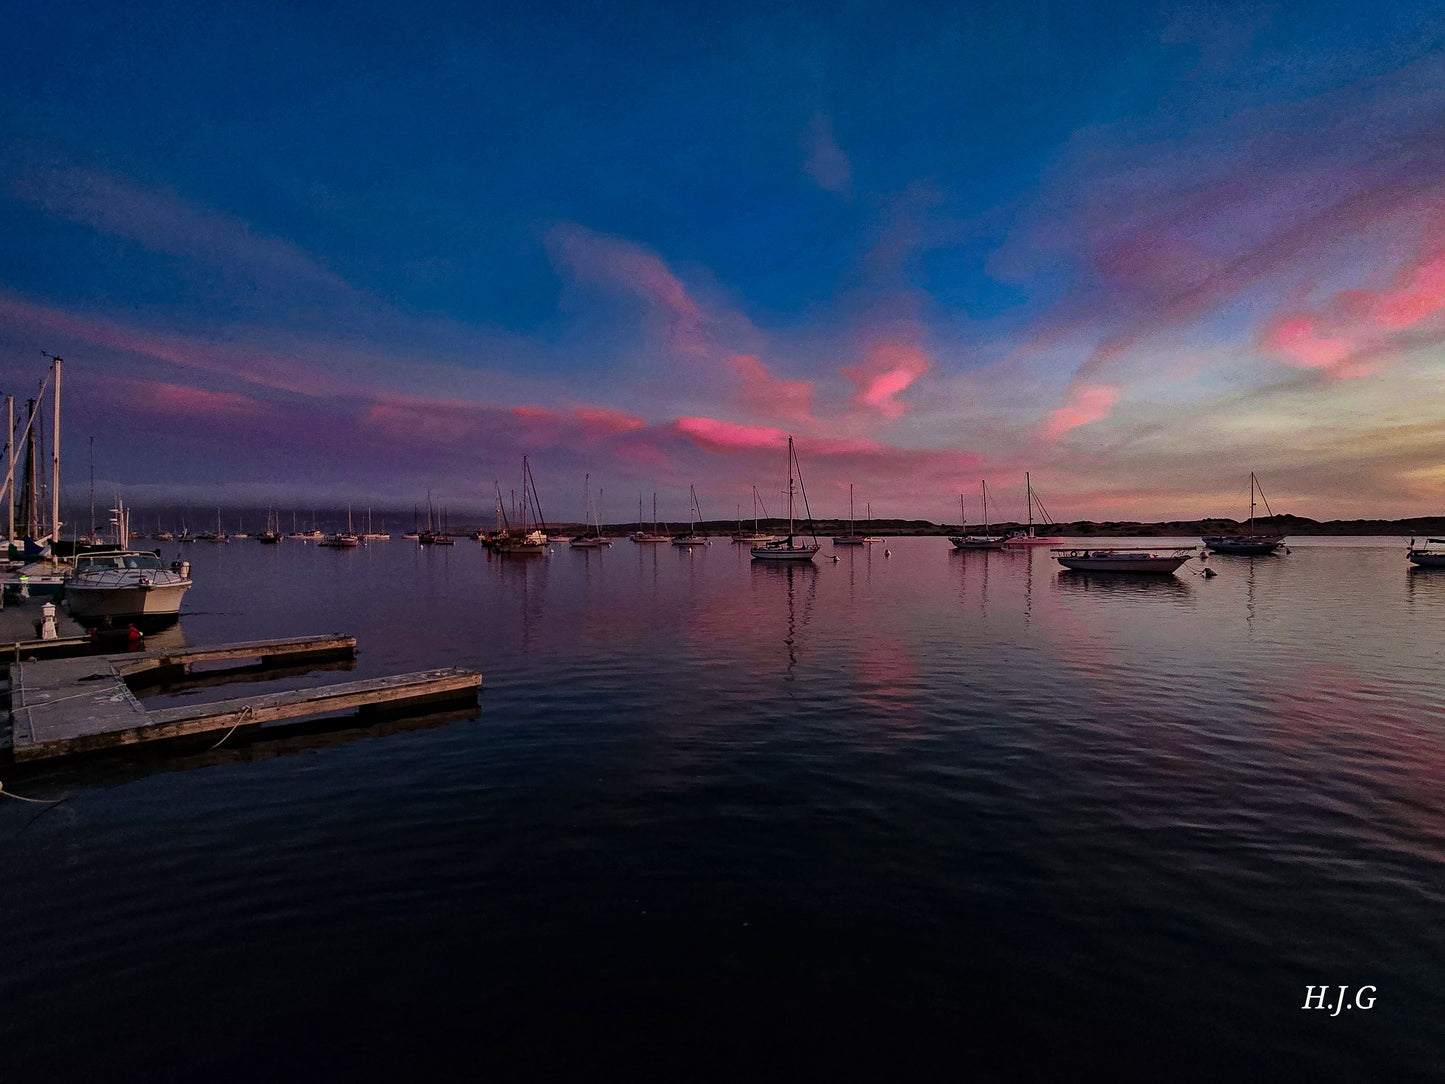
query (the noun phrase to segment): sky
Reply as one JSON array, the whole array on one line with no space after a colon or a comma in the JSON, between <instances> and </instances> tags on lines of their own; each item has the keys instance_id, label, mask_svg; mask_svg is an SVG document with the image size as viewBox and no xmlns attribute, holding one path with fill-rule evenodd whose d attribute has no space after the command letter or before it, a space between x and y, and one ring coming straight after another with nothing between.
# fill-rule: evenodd
<instances>
[{"instance_id":1,"label":"sky","mask_svg":"<svg viewBox=\"0 0 1445 1084\"><path fill-rule=\"evenodd\" d=\"M1433 4L1304 3L644 4L110 3L6 4L0 74L0 395L32 396L51 353L64 357L64 490L88 487L92 438L97 489L133 504L410 505L427 499L490 513L495 493L515 490L527 454L549 519L581 519L585 478L605 520L643 518L685 519L692 485L708 519L751 514L753 486L776 515L791 434L815 515L846 515L851 484L859 515L956 520L979 521L985 481L993 520L1024 518L1025 473L1057 520L1245 518L1254 470L1274 511L1321 519L1445 515L1445 26Z\"/></svg>"}]
</instances>

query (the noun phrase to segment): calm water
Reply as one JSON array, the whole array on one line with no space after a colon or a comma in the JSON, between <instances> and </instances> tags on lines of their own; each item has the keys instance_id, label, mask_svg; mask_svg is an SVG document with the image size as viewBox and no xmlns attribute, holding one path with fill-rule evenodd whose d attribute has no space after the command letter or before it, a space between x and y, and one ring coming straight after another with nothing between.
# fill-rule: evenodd
<instances>
[{"instance_id":1,"label":"calm water","mask_svg":"<svg viewBox=\"0 0 1445 1084\"><path fill-rule=\"evenodd\" d=\"M118 759L4 777L7 790L65 801L50 808L0 800L0 1072L6 1080L548 1076L557 1071L711 1077L857 1075L1074 1078L1088 1065L1119 1078L1427 1079L1441 1073L1445 887L1445 573L1410 573L1400 539L1295 540L1287 557L1209 559L1217 578L1119 579L1062 572L1047 551L953 554L945 539L897 539L797 569L757 566L725 539L696 552L622 542L609 551L497 560L471 542L429 551L403 539L342 553L296 543L188 547L197 580L173 639L201 643L339 630L359 636L356 671L155 696L209 699L451 664L484 672L479 712ZM1373 1009L1302 1010L1309 986L1377 987Z\"/></svg>"}]
</instances>

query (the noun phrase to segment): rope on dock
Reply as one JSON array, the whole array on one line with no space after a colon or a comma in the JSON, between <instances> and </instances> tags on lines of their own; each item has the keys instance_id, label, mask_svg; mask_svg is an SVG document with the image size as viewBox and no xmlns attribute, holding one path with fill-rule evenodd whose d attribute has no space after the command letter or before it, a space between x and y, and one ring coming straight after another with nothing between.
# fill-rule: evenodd
<instances>
[{"instance_id":1,"label":"rope on dock","mask_svg":"<svg viewBox=\"0 0 1445 1084\"><path fill-rule=\"evenodd\" d=\"M57 804L65 799L50 800L36 799L23 796L4 790L3 782L0 782L0 795L6 796L16 800L38 804Z\"/></svg>"},{"instance_id":2,"label":"rope on dock","mask_svg":"<svg viewBox=\"0 0 1445 1084\"><path fill-rule=\"evenodd\" d=\"M208 748L207 752L217 748L227 740L244 721L246 716L251 714L253 710L252 706L248 705L239 713L237 721L215 744Z\"/></svg>"}]
</instances>

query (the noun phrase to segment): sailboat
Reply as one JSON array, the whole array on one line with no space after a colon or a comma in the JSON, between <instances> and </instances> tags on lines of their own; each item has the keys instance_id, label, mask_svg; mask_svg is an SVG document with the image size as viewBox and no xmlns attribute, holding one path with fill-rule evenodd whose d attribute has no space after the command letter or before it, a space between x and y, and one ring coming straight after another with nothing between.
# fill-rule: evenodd
<instances>
[{"instance_id":1,"label":"sailboat","mask_svg":"<svg viewBox=\"0 0 1445 1084\"><path fill-rule=\"evenodd\" d=\"M597 518L590 499L590 473L584 476L584 533L571 539L569 545L574 548L599 548L611 546L611 540L603 538L600 531L600 522ZM589 521L595 523L595 528L589 533Z\"/></svg>"},{"instance_id":2,"label":"sailboat","mask_svg":"<svg viewBox=\"0 0 1445 1084\"><path fill-rule=\"evenodd\" d=\"M690 485L690 527L688 533L671 538L671 544L686 547L708 545L708 539L706 535L699 532L698 526L701 519L700 507L694 487Z\"/></svg>"},{"instance_id":3,"label":"sailboat","mask_svg":"<svg viewBox=\"0 0 1445 1084\"><path fill-rule=\"evenodd\" d=\"M496 553L520 556L545 554L548 540L546 524L542 514L530 468L528 458L523 456L522 498L519 508L519 523L513 528L502 510L503 532L494 539L492 547ZM497 489L500 510L500 486L498 482Z\"/></svg>"},{"instance_id":4,"label":"sailboat","mask_svg":"<svg viewBox=\"0 0 1445 1084\"><path fill-rule=\"evenodd\" d=\"M870 533L864 536L863 541L869 543L884 542L882 537L871 534L872 526L871 503L866 505L866 519Z\"/></svg>"},{"instance_id":5,"label":"sailboat","mask_svg":"<svg viewBox=\"0 0 1445 1084\"><path fill-rule=\"evenodd\" d=\"M1254 473L1250 472L1250 514L1246 532L1241 534L1203 537L1205 548L1217 553L1243 555L1265 555L1273 553L1283 546L1284 538L1282 534L1256 532L1254 527L1255 499L1256 492L1263 501L1272 521L1273 514Z\"/></svg>"},{"instance_id":6,"label":"sailboat","mask_svg":"<svg viewBox=\"0 0 1445 1084\"><path fill-rule=\"evenodd\" d=\"M834 546L847 545L864 545L866 541L864 537L856 533L854 517L854 486L850 483L850 505L849 528L847 535L833 537L832 542Z\"/></svg>"},{"instance_id":7,"label":"sailboat","mask_svg":"<svg viewBox=\"0 0 1445 1084\"><path fill-rule=\"evenodd\" d=\"M62 359L46 354L52 363L51 371L41 383L38 399L27 400L27 421L17 435L13 409L13 399L7 396L8 431L6 448L7 468L3 490L6 505L8 554L11 559L33 560L51 555L53 542L59 539L60 441L60 394ZM51 387L53 414L51 449L50 512L48 524L44 522L40 503L43 487L37 468L36 438L43 440L44 397L47 383ZM23 536L17 540L15 518L17 487L21 509ZM43 446L39 456L44 457Z\"/></svg>"},{"instance_id":8,"label":"sailboat","mask_svg":"<svg viewBox=\"0 0 1445 1084\"><path fill-rule=\"evenodd\" d=\"M975 550L991 550L1003 548L1006 541L1005 536L988 533L987 495L986 481L982 484L983 518L983 534L952 536L950 540L956 550L970 551ZM963 495L960 493L960 504L961 518L966 528L966 513L964 512Z\"/></svg>"},{"instance_id":9,"label":"sailboat","mask_svg":"<svg viewBox=\"0 0 1445 1084\"><path fill-rule=\"evenodd\" d=\"M378 532L373 530L371 510L369 507L367 513L367 523L366 530L362 535L363 541L390 540L391 536L389 532Z\"/></svg>"},{"instance_id":10,"label":"sailboat","mask_svg":"<svg viewBox=\"0 0 1445 1084\"><path fill-rule=\"evenodd\" d=\"M277 544L281 539L277 514L274 510L268 511L266 529L255 536L256 540L264 544Z\"/></svg>"},{"instance_id":11,"label":"sailboat","mask_svg":"<svg viewBox=\"0 0 1445 1084\"><path fill-rule=\"evenodd\" d=\"M347 530L343 533L336 533L325 537L319 544L326 547L339 549L359 547L360 539L354 532L352 524L352 515L351 508L348 504L347 521Z\"/></svg>"},{"instance_id":12,"label":"sailboat","mask_svg":"<svg viewBox=\"0 0 1445 1084\"><path fill-rule=\"evenodd\" d=\"M1015 532L1006 539L1005 545L1012 547L1039 544L1055 544L1063 540L1058 536L1040 537L1035 534L1034 509L1037 506L1045 524L1052 526L1053 520L1032 489L1030 475L1026 471L1027 528L1026 532Z\"/></svg>"},{"instance_id":13,"label":"sailboat","mask_svg":"<svg viewBox=\"0 0 1445 1084\"><path fill-rule=\"evenodd\" d=\"M426 529L418 532L416 538L419 544L426 545L455 545L454 541L447 532L444 526L437 526L434 514L431 492L428 491L428 517Z\"/></svg>"},{"instance_id":14,"label":"sailboat","mask_svg":"<svg viewBox=\"0 0 1445 1084\"><path fill-rule=\"evenodd\" d=\"M753 547L750 552L753 559L773 561L811 561L821 548L812 532L811 517L809 513L809 531L814 540L811 544L800 543L795 536L794 493L794 468L796 461L793 438L789 435L787 456L788 476L788 534L784 539ZM801 472L799 467L798 482L801 488ZM803 489L804 502L807 509L806 493Z\"/></svg>"},{"instance_id":15,"label":"sailboat","mask_svg":"<svg viewBox=\"0 0 1445 1084\"><path fill-rule=\"evenodd\" d=\"M216 543L227 543L229 540L222 527L221 511L218 507L217 512L217 523L215 532L205 532L197 536L198 540Z\"/></svg>"},{"instance_id":16,"label":"sailboat","mask_svg":"<svg viewBox=\"0 0 1445 1084\"><path fill-rule=\"evenodd\" d=\"M761 499L756 486L752 485L752 490L754 509L754 525L751 531L744 530L739 516L738 530L732 537L732 542L739 543L759 544L771 542L775 538L770 534L760 531L759 526L758 511ZM764 507L763 512L766 516L766 508Z\"/></svg>"},{"instance_id":17,"label":"sailboat","mask_svg":"<svg viewBox=\"0 0 1445 1084\"><path fill-rule=\"evenodd\" d=\"M656 492L653 494L653 527L650 533L642 529L642 503L641 494L639 494L639 511L638 524L639 528L631 537L635 543L651 544L666 543L670 541L669 533L659 531L658 525L656 503Z\"/></svg>"}]
</instances>

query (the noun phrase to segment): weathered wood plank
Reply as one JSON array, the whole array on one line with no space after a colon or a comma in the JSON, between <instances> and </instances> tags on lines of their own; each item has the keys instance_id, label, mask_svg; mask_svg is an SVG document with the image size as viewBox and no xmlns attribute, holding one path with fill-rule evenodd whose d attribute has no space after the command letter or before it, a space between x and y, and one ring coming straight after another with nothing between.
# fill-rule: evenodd
<instances>
[{"instance_id":1,"label":"weathered wood plank","mask_svg":"<svg viewBox=\"0 0 1445 1084\"><path fill-rule=\"evenodd\" d=\"M41 741L31 732L22 742L18 725L13 750L16 761L40 759L180 737L193 734L386 704L463 695L480 687L481 675L474 671L447 668L238 699L166 709L126 718L112 712L106 729L87 728L64 737L56 733ZM125 687L117 678L109 691Z\"/></svg>"},{"instance_id":2,"label":"weathered wood plank","mask_svg":"<svg viewBox=\"0 0 1445 1084\"><path fill-rule=\"evenodd\" d=\"M286 656L323 655L355 652L356 637L336 634L327 634L244 642L212 646L126 653L107 656L122 677L128 679L156 670L183 668L197 663L253 659L269 659Z\"/></svg>"}]
</instances>

